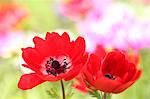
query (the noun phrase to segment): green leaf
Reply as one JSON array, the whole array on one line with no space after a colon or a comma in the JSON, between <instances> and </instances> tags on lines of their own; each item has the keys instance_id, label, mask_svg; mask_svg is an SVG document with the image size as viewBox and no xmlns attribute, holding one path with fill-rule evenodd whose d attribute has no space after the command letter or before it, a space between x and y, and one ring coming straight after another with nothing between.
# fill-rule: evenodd
<instances>
[{"instance_id":1,"label":"green leaf","mask_svg":"<svg viewBox=\"0 0 150 99\"><path fill-rule=\"evenodd\" d=\"M50 90L46 90L46 91L48 94L49 95L53 98L58 99L60 99L60 96L57 94L56 89L55 91L52 87Z\"/></svg>"},{"instance_id":2,"label":"green leaf","mask_svg":"<svg viewBox=\"0 0 150 99\"><path fill-rule=\"evenodd\" d=\"M66 91L66 97L67 99L71 99L74 94L73 89L72 87L71 89L73 82L74 81L70 81L70 83L69 81L66 87L66 89L69 89L67 90Z\"/></svg>"},{"instance_id":3,"label":"green leaf","mask_svg":"<svg viewBox=\"0 0 150 99\"><path fill-rule=\"evenodd\" d=\"M89 94L93 97L97 98L98 99L102 99L100 94L97 90L95 91L89 91Z\"/></svg>"},{"instance_id":4,"label":"green leaf","mask_svg":"<svg viewBox=\"0 0 150 99\"><path fill-rule=\"evenodd\" d=\"M107 99L111 99L112 95L113 94L107 94Z\"/></svg>"}]
</instances>

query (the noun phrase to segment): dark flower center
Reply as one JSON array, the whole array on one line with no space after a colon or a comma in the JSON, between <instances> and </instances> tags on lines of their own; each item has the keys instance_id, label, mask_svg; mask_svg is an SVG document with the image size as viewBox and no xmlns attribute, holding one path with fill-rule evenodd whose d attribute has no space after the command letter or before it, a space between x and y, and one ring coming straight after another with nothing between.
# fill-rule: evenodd
<instances>
[{"instance_id":1,"label":"dark flower center","mask_svg":"<svg viewBox=\"0 0 150 99\"><path fill-rule=\"evenodd\" d=\"M69 70L68 64L70 63L67 63L66 58L62 59L64 60L60 62L60 60L56 60L56 59L50 57L50 59L46 61L46 64L45 65L47 74L51 75L51 74L55 76L59 75L57 74L65 73L68 68Z\"/></svg>"},{"instance_id":2,"label":"dark flower center","mask_svg":"<svg viewBox=\"0 0 150 99\"><path fill-rule=\"evenodd\" d=\"M60 63L56 60L52 62L52 68L54 68L56 70L60 68Z\"/></svg>"},{"instance_id":3,"label":"dark flower center","mask_svg":"<svg viewBox=\"0 0 150 99\"><path fill-rule=\"evenodd\" d=\"M116 77L110 74L105 74L104 76L109 79L115 80Z\"/></svg>"}]
</instances>

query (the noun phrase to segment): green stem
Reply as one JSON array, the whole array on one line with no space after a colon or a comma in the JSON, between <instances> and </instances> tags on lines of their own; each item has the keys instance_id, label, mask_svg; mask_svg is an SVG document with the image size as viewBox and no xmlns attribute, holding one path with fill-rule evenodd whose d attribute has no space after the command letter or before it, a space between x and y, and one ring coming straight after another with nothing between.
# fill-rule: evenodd
<instances>
[{"instance_id":1,"label":"green stem","mask_svg":"<svg viewBox=\"0 0 150 99\"><path fill-rule=\"evenodd\" d=\"M63 80L59 81L61 82L62 92L63 99L67 99L65 97L65 91L64 87Z\"/></svg>"},{"instance_id":2,"label":"green stem","mask_svg":"<svg viewBox=\"0 0 150 99\"><path fill-rule=\"evenodd\" d=\"M100 95L101 99L102 99L103 95L103 94L100 90Z\"/></svg>"},{"instance_id":3,"label":"green stem","mask_svg":"<svg viewBox=\"0 0 150 99\"><path fill-rule=\"evenodd\" d=\"M107 99L107 93L104 92L103 99Z\"/></svg>"},{"instance_id":4,"label":"green stem","mask_svg":"<svg viewBox=\"0 0 150 99\"><path fill-rule=\"evenodd\" d=\"M99 94L98 93L97 99L101 99L101 95Z\"/></svg>"},{"instance_id":5,"label":"green stem","mask_svg":"<svg viewBox=\"0 0 150 99\"><path fill-rule=\"evenodd\" d=\"M97 95L97 99L102 99L101 96L102 98L101 93L102 92L99 93L99 91L97 91L99 94Z\"/></svg>"}]
</instances>

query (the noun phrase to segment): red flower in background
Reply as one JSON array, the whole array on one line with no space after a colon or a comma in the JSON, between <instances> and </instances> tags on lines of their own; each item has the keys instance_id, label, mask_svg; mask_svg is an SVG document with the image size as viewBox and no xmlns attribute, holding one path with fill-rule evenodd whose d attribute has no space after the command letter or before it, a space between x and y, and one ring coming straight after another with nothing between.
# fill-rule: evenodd
<instances>
[{"instance_id":1,"label":"red flower in background","mask_svg":"<svg viewBox=\"0 0 150 99\"><path fill-rule=\"evenodd\" d=\"M123 53L118 51L111 51L113 52L109 52L104 58L104 56L102 53L101 55L97 53L91 54L88 62L86 67L83 72L83 79L85 80L85 84L87 84L87 86L92 86L90 87L97 89L95 90L100 90L107 93L119 93L123 91L133 84L140 76L141 72L141 70L137 69L137 64L133 58L134 58L132 55L132 58L129 58L130 55L127 55L127 53ZM107 51L103 50L104 53ZM101 47L100 50L102 50ZM134 57L137 58L137 56ZM131 61L129 60L132 59Z\"/></svg>"},{"instance_id":2,"label":"red flower in background","mask_svg":"<svg viewBox=\"0 0 150 99\"><path fill-rule=\"evenodd\" d=\"M84 78L83 80L82 73L84 71L81 71L81 74L76 77L75 79L76 81L73 85L74 88L82 92L87 93L89 92L87 91L91 91L88 89L92 89L93 91L93 88L85 83ZM98 44L94 52L101 61L105 56L107 52L104 48L103 46L99 45ZM93 67L92 66L92 68L93 68ZM84 70L84 69L83 68L83 70Z\"/></svg>"},{"instance_id":3,"label":"red flower in background","mask_svg":"<svg viewBox=\"0 0 150 99\"><path fill-rule=\"evenodd\" d=\"M63 79L67 81L72 79L80 72L86 61L87 57L87 55L85 55L85 42L83 38L82 37L78 37L75 41L70 42L70 38L67 33L63 33L61 36L57 33L53 32L54 33L47 33L45 39L45 40L39 37L34 37L33 40L35 46L34 48L30 47L24 48L21 50L23 51L22 56L26 64L23 64L23 66L30 69L34 71L36 73L26 74L22 75L18 84L18 87L23 90L30 89L46 81L56 81L61 80Z\"/></svg>"},{"instance_id":4,"label":"red flower in background","mask_svg":"<svg viewBox=\"0 0 150 99\"><path fill-rule=\"evenodd\" d=\"M81 75L79 75L75 78L76 82L71 86L74 88L84 93L87 93L88 91L87 85L85 83Z\"/></svg>"}]
</instances>

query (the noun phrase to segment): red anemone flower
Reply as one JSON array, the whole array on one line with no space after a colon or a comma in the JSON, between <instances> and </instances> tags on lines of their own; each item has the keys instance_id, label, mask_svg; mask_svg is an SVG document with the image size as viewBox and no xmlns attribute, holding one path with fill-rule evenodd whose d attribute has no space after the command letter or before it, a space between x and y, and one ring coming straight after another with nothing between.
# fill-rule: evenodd
<instances>
[{"instance_id":1,"label":"red anemone flower","mask_svg":"<svg viewBox=\"0 0 150 99\"><path fill-rule=\"evenodd\" d=\"M34 37L33 40L35 47L32 48L32 47L23 48L22 51L23 51L22 56L24 60L27 63L22 65L23 66L30 69L34 71L35 73L26 74L22 75L18 84L18 87L23 90L31 89L32 88L46 81L56 81L64 79L66 81L73 79L81 70L84 65L85 61L86 63L87 56L85 53L85 42L83 38L82 37L78 37L75 41L70 42L70 38L66 32L64 32L61 36L57 33L53 32L51 33L47 33L45 39L45 40L39 37Z\"/></svg>"},{"instance_id":2,"label":"red anemone flower","mask_svg":"<svg viewBox=\"0 0 150 99\"><path fill-rule=\"evenodd\" d=\"M88 93L88 90L87 86L84 81L82 77L82 75L78 75L75 79L75 83L71 86L74 88L84 93Z\"/></svg>"},{"instance_id":3,"label":"red anemone flower","mask_svg":"<svg viewBox=\"0 0 150 99\"><path fill-rule=\"evenodd\" d=\"M87 85L84 81L83 77L82 76L82 70L81 72L75 79L75 83L73 85L74 88L84 93L88 93L88 91L93 90L95 89L93 88L92 87ZM95 51L94 52L101 61L105 56L107 52L105 48L103 46L99 45L97 45ZM86 68L86 67L85 66L85 68ZM84 70L84 69L83 68L83 70Z\"/></svg>"},{"instance_id":4,"label":"red anemone flower","mask_svg":"<svg viewBox=\"0 0 150 99\"><path fill-rule=\"evenodd\" d=\"M83 79L85 80L85 84L89 85L95 88L95 90L100 90L107 93L119 93L123 91L129 87L139 78L141 74L141 70L137 69L136 63L131 61L127 54L119 51L110 51L112 52L108 52L105 56L104 58L103 55L100 57L99 56L101 55L97 55L97 53L91 54L88 62L86 67L83 72ZM103 57L103 59L100 58L102 58Z\"/></svg>"}]
</instances>

